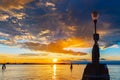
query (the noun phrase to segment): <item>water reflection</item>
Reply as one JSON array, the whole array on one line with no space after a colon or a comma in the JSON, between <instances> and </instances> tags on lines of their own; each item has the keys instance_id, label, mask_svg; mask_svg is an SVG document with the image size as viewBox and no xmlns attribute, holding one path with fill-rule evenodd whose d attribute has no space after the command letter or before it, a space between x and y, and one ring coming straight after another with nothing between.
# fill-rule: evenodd
<instances>
[{"instance_id":1,"label":"water reflection","mask_svg":"<svg viewBox=\"0 0 120 80\"><path fill-rule=\"evenodd\" d=\"M53 67L53 75L52 79L55 80L56 80L56 64L54 64Z\"/></svg>"},{"instance_id":2,"label":"water reflection","mask_svg":"<svg viewBox=\"0 0 120 80\"><path fill-rule=\"evenodd\" d=\"M4 80L4 74L5 70L2 70L1 80Z\"/></svg>"},{"instance_id":3,"label":"water reflection","mask_svg":"<svg viewBox=\"0 0 120 80\"><path fill-rule=\"evenodd\" d=\"M51 65L53 66L49 65L8 65L6 70L3 73L1 68L0 70L0 80L80 80L82 76L82 75L85 65L79 65L81 66L75 65L73 65L73 69L71 73L70 66L71 65Z\"/></svg>"}]
</instances>

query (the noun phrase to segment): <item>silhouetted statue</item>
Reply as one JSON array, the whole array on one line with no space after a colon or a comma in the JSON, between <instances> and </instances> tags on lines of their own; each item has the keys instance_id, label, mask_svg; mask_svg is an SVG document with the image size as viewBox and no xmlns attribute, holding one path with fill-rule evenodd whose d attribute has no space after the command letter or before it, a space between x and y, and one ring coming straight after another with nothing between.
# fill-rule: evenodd
<instances>
[{"instance_id":1,"label":"silhouetted statue","mask_svg":"<svg viewBox=\"0 0 120 80\"><path fill-rule=\"evenodd\" d=\"M108 69L106 65L107 64L100 64L99 61L99 56L100 58L99 51L99 46L97 42L99 39L99 34L94 34L94 41L95 41L92 51L92 63L88 63L84 71L82 80L111 80L109 78L109 74Z\"/></svg>"},{"instance_id":2,"label":"silhouetted statue","mask_svg":"<svg viewBox=\"0 0 120 80\"><path fill-rule=\"evenodd\" d=\"M96 29L97 17L97 13L95 12L93 12L92 16L94 20L95 28L95 32L93 36L94 41L94 45L92 51L92 63L88 63L84 71L83 75L82 80L110 80L108 69L106 65L107 64L100 64L99 61L100 54L99 51L99 47L98 42L99 38L99 34L97 34Z\"/></svg>"},{"instance_id":3,"label":"silhouetted statue","mask_svg":"<svg viewBox=\"0 0 120 80\"><path fill-rule=\"evenodd\" d=\"M99 34L95 34L92 36L94 36L93 40L94 38L94 45L92 51L92 63L96 63L95 64L99 63L99 56L100 58L99 47L98 42L99 38Z\"/></svg>"},{"instance_id":4,"label":"silhouetted statue","mask_svg":"<svg viewBox=\"0 0 120 80\"><path fill-rule=\"evenodd\" d=\"M2 66L2 70L5 70L6 69L6 65L4 63Z\"/></svg>"}]
</instances>

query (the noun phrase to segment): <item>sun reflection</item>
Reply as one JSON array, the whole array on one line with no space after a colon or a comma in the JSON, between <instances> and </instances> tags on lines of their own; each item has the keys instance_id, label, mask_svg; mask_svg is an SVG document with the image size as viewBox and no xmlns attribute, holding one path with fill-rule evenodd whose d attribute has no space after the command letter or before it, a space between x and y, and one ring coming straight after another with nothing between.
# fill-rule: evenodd
<instances>
[{"instance_id":1,"label":"sun reflection","mask_svg":"<svg viewBox=\"0 0 120 80\"><path fill-rule=\"evenodd\" d=\"M56 64L54 64L53 67L53 78L52 76L53 80L56 80Z\"/></svg>"}]
</instances>

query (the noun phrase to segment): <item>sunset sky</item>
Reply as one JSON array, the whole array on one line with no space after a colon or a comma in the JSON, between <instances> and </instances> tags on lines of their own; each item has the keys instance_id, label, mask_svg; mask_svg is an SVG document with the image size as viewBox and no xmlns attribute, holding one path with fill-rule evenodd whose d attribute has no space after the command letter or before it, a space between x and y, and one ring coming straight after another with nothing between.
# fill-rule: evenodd
<instances>
[{"instance_id":1,"label":"sunset sky","mask_svg":"<svg viewBox=\"0 0 120 80\"><path fill-rule=\"evenodd\" d=\"M66 62L70 60L90 60L91 58L91 52L93 44L93 39L92 39L94 27L91 17L91 12L95 10L99 12L100 16L98 20L97 29L99 30L97 30L100 35L99 45L100 47L101 59L114 60L120 60L120 6L120 1L118 0L115 3L115 0L0 0L0 62L53 62L57 61L60 62Z\"/></svg>"}]
</instances>

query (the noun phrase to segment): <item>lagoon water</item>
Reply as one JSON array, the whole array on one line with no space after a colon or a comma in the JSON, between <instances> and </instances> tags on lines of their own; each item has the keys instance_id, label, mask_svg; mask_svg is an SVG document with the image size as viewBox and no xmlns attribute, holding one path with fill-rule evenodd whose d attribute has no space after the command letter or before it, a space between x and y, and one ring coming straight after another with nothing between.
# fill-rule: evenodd
<instances>
[{"instance_id":1,"label":"lagoon water","mask_svg":"<svg viewBox=\"0 0 120 80\"><path fill-rule=\"evenodd\" d=\"M81 80L83 72L84 69L86 65L73 65L73 69L71 71L70 66L71 65L6 65L7 67L8 68L4 71L3 72L1 68L0 71L0 80ZM120 65L108 65L110 76L110 80L120 80Z\"/></svg>"}]
</instances>

